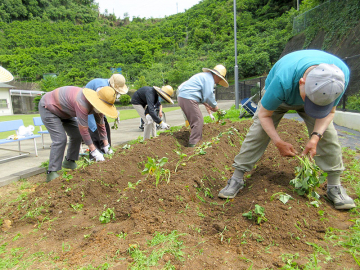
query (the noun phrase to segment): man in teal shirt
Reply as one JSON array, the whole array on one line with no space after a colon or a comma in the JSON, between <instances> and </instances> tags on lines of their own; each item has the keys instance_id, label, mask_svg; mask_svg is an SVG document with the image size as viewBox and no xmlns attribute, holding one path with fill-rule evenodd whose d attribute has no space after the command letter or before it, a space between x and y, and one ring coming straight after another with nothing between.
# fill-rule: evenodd
<instances>
[{"instance_id":1,"label":"man in teal shirt","mask_svg":"<svg viewBox=\"0 0 360 270\"><path fill-rule=\"evenodd\" d=\"M292 145L282 140L276 131L277 125L288 110L295 110L304 120L309 133L309 139L301 155L308 155L314 159L318 166L327 173L327 197L333 202L336 209L350 209L356 206L353 200L347 195L345 190L341 185L340 176L344 169L341 152L341 147L338 141L337 133L332 122L336 108L349 82L350 71L344 62L335 56L319 50L301 50L285 55L274 65L266 79L264 93L254 117L254 122L249 131L239 153L235 158L233 166L235 168L233 176L228 181L227 186L220 191L218 197L223 198L234 198L244 186L243 176L245 172L252 170L256 162L260 159L271 139L282 156L294 156L298 154Z\"/></svg>"}]
</instances>

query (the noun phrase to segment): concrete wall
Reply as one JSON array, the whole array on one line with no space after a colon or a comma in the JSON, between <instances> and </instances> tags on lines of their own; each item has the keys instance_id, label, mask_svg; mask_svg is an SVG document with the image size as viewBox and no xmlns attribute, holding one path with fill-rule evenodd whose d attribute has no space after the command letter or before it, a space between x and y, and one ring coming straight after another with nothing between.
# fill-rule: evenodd
<instances>
[{"instance_id":1,"label":"concrete wall","mask_svg":"<svg viewBox=\"0 0 360 270\"><path fill-rule=\"evenodd\" d=\"M334 119L334 123L340 126L341 126L358 131L360 131L360 113L345 112L341 111L336 111Z\"/></svg>"},{"instance_id":2,"label":"concrete wall","mask_svg":"<svg viewBox=\"0 0 360 270\"><path fill-rule=\"evenodd\" d=\"M12 115L13 113L12 108L12 104L10 94L10 92L8 88L0 88L0 99L6 99L7 101L7 108L0 108L0 115Z\"/></svg>"}]
</instances>

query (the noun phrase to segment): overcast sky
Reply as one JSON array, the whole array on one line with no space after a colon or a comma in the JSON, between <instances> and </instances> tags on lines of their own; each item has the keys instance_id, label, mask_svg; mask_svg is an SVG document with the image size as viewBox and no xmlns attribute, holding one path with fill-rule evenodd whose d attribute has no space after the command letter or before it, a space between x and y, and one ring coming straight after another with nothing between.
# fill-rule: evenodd
<instances>
[{"instance_id":1,"label":"overcast sky","mask_svg":"<svg viewBox=\"0 0 360 270\"><path fill-rule=\"evenodd\" d=\"M115 13L115 17L123 19L124 17L124 13L128 13L131 21L133 17L148 18L164 18L164 16L167 16L182 12L192 7L200 2L200 0L137 0L95 0L94 2L99 3L100 13L104 14L106 8L109 14Z\"/></svg>"}]
</instances>

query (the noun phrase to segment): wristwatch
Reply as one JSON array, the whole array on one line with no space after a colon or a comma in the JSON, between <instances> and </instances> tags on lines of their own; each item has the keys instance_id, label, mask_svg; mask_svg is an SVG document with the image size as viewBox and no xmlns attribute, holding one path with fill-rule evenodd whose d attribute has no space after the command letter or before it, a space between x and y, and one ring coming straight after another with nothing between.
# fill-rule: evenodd
<instances>
[{"instance_id":1,"label":"wristwatch","mask_svg":"<svg viewBox=\"0 0 360 270\"><path fill-rule=\"evenodd\" d=\"M323 136L323 135L317 132L312 132L310 137L313 137L311 136L315 135L319 137L319 140L321 140Z\"/></svg>"}]
</instances>

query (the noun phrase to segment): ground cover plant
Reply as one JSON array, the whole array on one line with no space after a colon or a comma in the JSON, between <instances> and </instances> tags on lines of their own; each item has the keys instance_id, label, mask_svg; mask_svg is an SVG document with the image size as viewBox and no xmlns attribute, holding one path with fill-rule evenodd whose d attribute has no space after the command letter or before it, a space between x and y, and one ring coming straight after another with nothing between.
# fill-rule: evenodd
<instances>
[{"instance_id":1,"label":"ground cover plant","mask_svg":"<svg viewBox=\"0 0 360 270\"><path fill-rule=\"evenodd\" d=\"M326 198L326 183L320 184L316 191L320 195L318 208L311 205L308 198L298 194L290 183L295 177L295 167L300 166L299 158L282 158L272 143L254 169L245 175L246 185L233 200L220 200L217 195L233 172L232 164L247 131L251 124L251 120L232 122L224 118L224 124L209 123L204 126L203 140L194 148L185 148L191 131L184 127L164 132L157 138L145 141L137 140L115 149L115 154L104 162L88 164L46 184L44 174L1 188L0 211L0 269L357 269L360 256L360 219L358 208L351 211L337 211ZM351 196L357 199L360 189L358 182L360 174L359 151L344 149L344 161L346 168L343 178L343 185L347 187ZM305 128L302 123L292 120L283 119L277 128L281 137L294 145L299 153L304 145ZM157 182L154 174L143 173L145 168L150 168L149 157L155 166L163 161L159 169L169 170L171 177ZM251 212L251 218L242 215Z\"/></svg>"}]
</instances>

